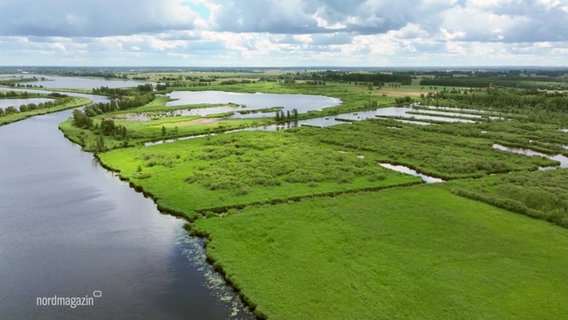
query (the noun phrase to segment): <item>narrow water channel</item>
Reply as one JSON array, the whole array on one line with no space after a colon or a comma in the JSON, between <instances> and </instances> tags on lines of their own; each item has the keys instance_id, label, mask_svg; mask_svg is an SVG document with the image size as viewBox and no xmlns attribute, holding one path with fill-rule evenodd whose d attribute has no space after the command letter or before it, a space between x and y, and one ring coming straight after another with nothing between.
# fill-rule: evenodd
<instances>
[{"instance_id":1,"label":"narrow water channel","mask_svg":"<svg viewBox=\"0 0 568 320\"><path fill-rule=\"evenodd\" d=\"M417 177L421 178L425 183L440 183L444 182L444 180L439 178L432 177L418 172L405 166L399 165L395 165L387 163L380 163L379 165L383 167L384 168L399 172Z\"/></svg>"},{"instance_id":2,"label":"narrow water channel","mask_svg":"<svg viewBox=\"0 0 568 320\"><path fill-rule=\"evenodd\" d=\"M548 158L559 162L559 168L568 168L568 157L561 154L553 155L548 155L543 153L528 149L520 148L514 148L505 146L498 144L493 144L492 147L498 150L505 151L528 156L538 156ZM541 169L547 170L555 167L545 167Z\"/></svg>"},{"instance_id":3,"label":"narrow water channel","mask_svg":"<svg viewBox=\"0 0 568 320\"><path fill-rule=\"evenodd\" d=\"M158 212L152 200L145 198L98 164L93 157L65 139L56 126L71 115L70 110L53 114L35 117L0 127L0 319L225 319L233 317L251 319L251 315L242 311L239 300L221 281L209 278L217 276L203 260L203 253L198 241L188 236L181 220ZM72 307L68 305L58 306L37 305L41 299L54 297L92 297L92 305Z\"/></svg>"}]
</instances>

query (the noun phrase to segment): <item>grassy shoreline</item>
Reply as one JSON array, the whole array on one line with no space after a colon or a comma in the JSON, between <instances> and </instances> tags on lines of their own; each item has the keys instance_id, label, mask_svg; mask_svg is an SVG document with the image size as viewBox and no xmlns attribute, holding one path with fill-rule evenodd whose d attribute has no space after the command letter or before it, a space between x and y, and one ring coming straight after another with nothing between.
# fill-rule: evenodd
<instances>
[{"instance_id":1,"label":"grassy shoreline","mask_svg":"<svg viewBox=\"0 0 568 320\"><path fill-rule=\"evenodd\" d=\"M74 98L73 100L65 104L50 108L41 109L30 111L14 113L6 116L0 117L0 126L23 120L34 116L52 113L65 110L83 106L91 103L91 100L87 98Z\"/></svg>"}]
</instances>

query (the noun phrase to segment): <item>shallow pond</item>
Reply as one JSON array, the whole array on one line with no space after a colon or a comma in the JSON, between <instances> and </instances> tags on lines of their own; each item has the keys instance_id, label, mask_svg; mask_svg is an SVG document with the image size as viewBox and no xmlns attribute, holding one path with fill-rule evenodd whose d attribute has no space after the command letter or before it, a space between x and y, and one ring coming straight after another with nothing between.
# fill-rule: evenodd
<instances>
[{"instance_id":1,"label":"shallow pond","mask_svg":"<svg viewBox=\"0 0 568 320\"><path fill-rule=\"evenodd\" d=\"M441 179L429 176L426 175L418 172L405 166L401 165L395 165L387 163L380 163L380 166L384 167L384 168L392 170L406 174L414 176L421 178L424 182L429 183L440 183L445 181Z\"/></svg>"},{"instance_id":2,"label":"shallow pond","mask_svg":"<svg viewBox=\"0 0 568 320\"><path fill-rule=\"evenodd\" d=\"M473 123L476 121L465 119L444 117L441 115L435 115L411 114L415 109L408 107L389 107L368 111L362 111L315 118L306 120L299 120L300 125L304 124L314 126L325 127L350 122L376 118L390 119L410 124L427 125L432 123L421 121L419 120L427 120L445 122L452 122ZM238 110L244 110L240 107L224 106L218 106L218 107L200 108L184 110L174 110L167 112L155 114L146 113L129 115L127 120L140 121L148 121L157 118L166 116L203 116L226 113L230 112L235 114L225 117L229 119L275 117L275 112L265 113L256 113L240 114ZM401 117L406 119L399 119Z\"/></svg>"},{"instance_id":3,"label":"shallow pond","mask_svg":"<svg viewBox=\"0 0 568 320\"><path fill-rule=\"evenodd\" d=\"M549 155L532 150L528 149L507 147L499 144L493 144L492 148L504 151L530 156L538 156L543 157L560 162L559 167L562 168L568 168L568 157L561 154L555 155Z\"/></svg>"},{"instance_id":4,"label":"shallow pond","mask_svg":"<svg viewBox=\"0 0 568 320\"><path fill-rule=\"evenodd\" d=\"M487 113L487 111L483 110L476 109L460 108L445 107L437 106L422 106L421 104L420 108L425 108L430 110L439 111L446 111L450 112L454 114L458 113Z\"/></svg>"},{"instance_id":5,"label":"shallow pond","mask_svg":"<svg viewBox=\"0 0 568 320\"><path fill-rule=\"evenodd\" d=\"M337 125L347 125L354 121L358 121L368 119L375 119L375 111L365 111L367 112L348 113L324 117L315 118L303 120L293 121L285 123L268 125L232 130L227 131L222 133L231 133L243 131L275 131L288 129L301 126L326 127ZM175 141L192 139L215 135L217 134L206 134L202 135L197 135L144 143L148 146L159 144L175 142ZM431 123L393 119L400 122L406 122L411 124L428 125ZM133 120L136 115L132 115Z\"/></svg>"},{"instance_id":6,"label":"shallow pond","mask_svg":"<svg viewBox=\"0 0 568 320\"><path fill-rule=\"evenodd\" d=\"M165 106L175 106L199 104L234 104L238 106L234 107L228 107L227 111L222 112L259 109L278 107L283 107L284 112L288 111L292 112L294 108L298 110L298 113L304 113L314 110L322 110L323 108L341 105L341 99L315 95L291 94L242 93L216 91L174 91L168 95L175 101L169 101ZM221 112L209 110L212 108L202 108L203 115L213 114ZM274 116L276 112L269 112L269 116ZM252 117L250 115L240 115L240 117ZM254 117L263 117L258 114Z\"/></svg>"},{"instance_id":7,"label":"shallow pond","mask_svg":"<svg viewBox=\"0 0 568 320\"><path fill-rule=\"evenodd\" d=\"M363 111L347 114L337 115L333 118L354 121L358 121L373 118L379 118L390 119L390 117L397 117L392 120L403 120L404 122L411 121L412 124L430 124L426 122L420 122L420 120L428 120L446 122L453 122L474 123L475 121L466 119L443 117L443 115L438 115L439 111L432 115L418 114L410 114L413 112L429 113L429 110L415 109L411 107L387 107L385 108L381 108L369 111ZM448 113L448 115L456 115L454 114ZM404 118L406 119L399 119Z\"/></svg>"},{"instance_id":8,"label":"shallow pond","mask_svg":"<svg viewBox=\"0 0 568 320\"><path fill-rule=\"evenodd\" d=\"M458 118L444 117L437 112L429 112L433 115L417 114L410 114L413 112L430 113L426 110L420 110L409 107L389 107L385 108L377 109L375 116L380 117L399 117L408 118L408 120L427 120L445 122L475 123L475 121L466 119Z\"/></svg>"}]
</instances>

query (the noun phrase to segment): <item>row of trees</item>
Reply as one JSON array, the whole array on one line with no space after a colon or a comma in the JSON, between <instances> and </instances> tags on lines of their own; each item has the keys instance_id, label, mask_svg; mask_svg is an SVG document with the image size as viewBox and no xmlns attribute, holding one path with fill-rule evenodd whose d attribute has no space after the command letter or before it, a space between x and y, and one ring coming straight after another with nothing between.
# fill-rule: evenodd
<instances>
[{"instance_id":1,"label":"row of trees","mask_svg":"<svg viewBox=\"0 0 568 320\"><path fill-rule=\"evenodd\" d=\"M286 113L282 110L278 111L275 113L275 117L276 121L288 121L294 119L298 119L298 111L295 107L293 110L292 108L292 112L289 110L286 111Z\"/></svg>"},{"instance_id":2,"label":"row of trees","mask_svg":"<svg viewBox=\"0 0 568 320\"><path fill-rule=\"evenodd\" d=\"M497 87L503 87L529 89L568 89L568 84L562 79L547 78L509 77L483 77L479 76L457 77L449 77L445 76L431 79L424 79L420 81L420 85L443 86L454 86L474 88Z\"/></svg>"},{"instance_id":3,"label":"row of trees","mask_svg":"<svg viewBox=\"0 0 568 320\"><path fill-rule=\"evenodd\" d=\"M95 125L93 119L81 111L76 108L73 112L73 124L80 128L98 130L101 135L107 136L111 136L117 139L122 140L128 140L128 131L125 125L119 125L115 124L114 120L110 119L102 119L99 126Z\"/></svg>"},{"instance_id":4,"label":"row of trees","mask_svg":"<svg viewBox=\"0 0 568 320\"><path fill-rule=\"evenodd\" d=\"M85 107L85 114L90 117L114 111L121 110L125 110L134 108L139 107L146 104L150 102L154 99L154 93L147 93L133 96L124 96L119 99L114 99L107 103L96 103Z\"/></svg>"},{"instance_id":5,"label":"row of trees","mask_svg":"<svg viewBox=\"0 0 568 320\"><path fill-rule=\"evenodd\" d=\"M222 85L229 85L242 84L246 84L255 83L254 81L250 80L245 80L243 79L239 80L231 79L229 80L224 80L219 83Z\"/></svg>"},{"instance_id":6,"label":"row of trees","mask_svg":"<svg viewBox=\"0 0 568 320\"><path fill-rule=\"evenodd\" d=\"M41 109L47 109L59 106L68 102L74 98L71 97L65 97L54 101L50 101L43 103L36 104L32 103L28 104L22 104L17 108L13 106L9 106L5 108L0 108L0 116L5 116L16 113L21 112L26 112L33 111Z\"/></svg>"},{"instance_id":7,"label":"row of trees","mask_svg":"<svg viewBox=\"0 0 568 320\"><path fill-rule=\"evenodd\" d=\"M568 92L550 92L535 90L503 89L489 88L484 89L441 91L434 94L429 94L424 97L427 101L434 100L439 104L447 105L453 102L458 104L481 108L486 108L512 110L521 108L555 112L568 112Z\"/></svg>"},{"instance_id":8,"label":"row of trees","mask_svg":"<svg viewBox=\"0 0 568 320\"><path fill-rule=\"evenodd\" d=\"M145 84L141 84L134 88L110 88L106 86L103 86L93 89L93 93L97 94L106 95L117 97L130 95L135 94L153 92L154 87L150 82Z\"/></svg>"},{"instance_id":9,"label":"row of trees","mask_svg":"<svg viewBox=\"0 0 568 320\"><path fill-rule=\"evenodd\" d=\"M0 91L0 98L8 98L29 97L30 93L26 91L21 92L15 91Z\"/></svg>"},{"instance_id":10,"label":"row of trees","mask_svg":"<svg viewBox=\"0 0 568 320\"><path fill-rule=\"evenodd\" d=\"M339 72L331 72L329 73L323 73L319 74L320 80L332 81L355 82L359 82L372 83L378 86L382 86L385 83L390 83L394 82L403 84L404 85L410 85L413 78L409 75L404 73L361 73Z\"/></svg>"}]
</instances>

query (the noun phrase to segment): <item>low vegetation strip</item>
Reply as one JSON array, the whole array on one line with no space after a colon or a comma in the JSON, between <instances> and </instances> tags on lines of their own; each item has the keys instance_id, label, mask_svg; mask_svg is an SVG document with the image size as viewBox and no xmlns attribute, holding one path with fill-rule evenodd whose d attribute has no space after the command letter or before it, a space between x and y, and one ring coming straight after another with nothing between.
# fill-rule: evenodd
<instances>
[{"instance_id":1,"label":"low vegetation strip","mask_svg":"<svg viewBox=\"0 0 568 320\"><path fill-rule=\"evenodd\" d=\"M0 125L3 125L22 120L33 116L56 112L59 111L78 107L83 106L89 104L92 100L85 98L67 97L65 98L61 98L52 103L46 104L42 104L41 108L36 108L32 110L26 111L21 111L5 114L0 117Z\"/></svg>"},{"instance_id":2,"label":"low vegetation strip","mask_svg":"<svg viewBox=\"0 0 568 320\"><path fill-rule=\"evenodd\" d=\"M428 127L396 123L400 130L389 129L394 125L392 121L376 120L368 120L359 122L346 126L337 126L320 129L316 128L303 128L297 132L306 139L316 139L322 143L331 145L355 152L371 152L382 162L404 165L427 175L447 179L452 179L478 177L494 173L503 173L519 170L536 170L540 166L547 166L556 165L554 161L538 157L528 157L500 152L491 148L493 143L491 137L484 138L480 133L477 137L462 136L459 129L470 124L451 125L451 130L446 132Z\"/></svg>"},{"instance_id":3,"label":"low vegetation strip","mask_svg":"<svg viewBox=\"0 0 568 320\"><path fill-rule=\"evenodd\" d=\"M454 181L448 186L455 194L476 200L482 201L514 212L549 221L564 227L568 229L568 169L557 169L555 170L528 172L517 172L506 175L491 176L481 179L461 181Z\"/></svg>"},{"instance_id":4,"label":"low vegetation strip","mask_svg":"<svg viewBox=\"0 0 568 320\"><path fill-rule=\"evenodd\" d=\"M423 186L391 189L375 192L244 209L240 213L221 218L198 219L192 227L196 234L208 237L207 253L210 260L254 307L257 315L271 319L462 319L482 318L487 319L556 319L568 314L568 307L564 302L568 297L568 257L565 253L568 242L568 230L521 216L478 202L455 196L440 187Z\"/></svg>"}]
</instances>

